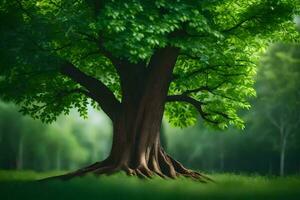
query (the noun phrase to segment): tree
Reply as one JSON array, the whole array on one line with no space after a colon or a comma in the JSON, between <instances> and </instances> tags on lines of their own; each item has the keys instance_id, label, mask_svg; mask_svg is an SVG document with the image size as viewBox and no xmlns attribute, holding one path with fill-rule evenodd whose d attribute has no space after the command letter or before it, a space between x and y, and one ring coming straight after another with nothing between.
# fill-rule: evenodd
<instances>
[{"instance_id":1,"label":"tree","mask_svg":"<svg viewBox=\"0 0 300 200\"><path fill-rule=\"evenodd\" d=\"M0 160L1 168L19 169L23 169L24 159L23 144L24 146L24 133L21 134L20 131L21 127L19 126L15 126L8 122L13 120L19 123L21 123L21 119L20 114L18 116L16 112L11 112L10 109L11 107L0 102L0 139L1 137L0 143L1 151L4 151L8 149L10 150L10 154L3 154L0 156ZM8 136L3 133L6 133L10 136Z\"/></svg>"},{"instance_id":2,"label":"tree","mask_svg":"<svg viewBox=\"0 0 300 200\"><path fill-rule=\"evenodd\" d=\"M272 124L279 136L280 166L280 175L284 176L285 155L287 144L291 135L296 133L299 127L300 119L299 111L300 109L300 105L299 101L300 97L299 88L300 84L299 80L300 74L300 48L299 44L275 44L270 50L263 60L261 70L262 72L258 78L258 83L260 86L258 89L258 93L261 100L260 107L264 106L264 109L259 109L258 112L267 119Z\"/></svg>"},{"instance_id":3,"label":"tree","mask_svg":"<svg viewBox=\"0 0 300 200\"><path fill-rule=\"evenodd\" d=\"M72 130L74 124L78 124L74 120L74 116L68 118L68 122L64 117L60 117L55 124L47 125L44 124L27 116L23 116L19 113L16 105L4 103L0 100L0 152L10 152L1 154L0 159L0 168L5 169L15 169L19 170L26 169L41 171L53 170L60 168L66 170L71 168L73 169L87 162L88 149L82 146ZM86 138L90 137L86 133Z\"/></svg>"},{"instance_id":4,"label":"tree","mask_svg":"<svg viewBox=\"0 0 300 200\"><path fill-rule=\"evenodd\" d=\"M98 174L111 173L122 170L131 175L137 175L141 177L150 177L154 174L164 177L174 178L180 175L205 180L203 175L187 169L166 153L160 145L159 134L164 111L170 122L177 126L188 126L195 123L199 113L206 123L223 129L229 124L243 128L243 121L237 116L237 110L250 107L246 97L255 95L252 77L255 73L256 60L269 42L282 39L293 40L297 38L293 20L295 14L299 12L299 3L295 0L242 0L238 1L228 0L177 1L165 0L100 1L92 0L51 0L28 1L18 0L16 1L2 1L1 6L1 53L1 96L20 105L22 113L28 114L45 122L53 122L61 113L68 114L71 107L76 107L82 116L86 116L89 98L95 107L100 107L111 119L113 126L113 142L111 152L107 159L62 177L67 178L91 172Z\"/></svg>"}]
</instances>

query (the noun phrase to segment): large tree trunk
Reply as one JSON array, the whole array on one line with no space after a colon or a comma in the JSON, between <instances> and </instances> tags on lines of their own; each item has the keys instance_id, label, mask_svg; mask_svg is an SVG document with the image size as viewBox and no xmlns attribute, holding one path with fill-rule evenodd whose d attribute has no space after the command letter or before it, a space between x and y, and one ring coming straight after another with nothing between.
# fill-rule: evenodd
<instances>
[{"instance_id":1,"label":"large tree trunk","mask_svg":"<svg viewBox=\"0 0 300 200\"><path fill-rule=\"evenodd\" d=\"M150 177L154 175L158 175L162 177L174 178L181 175L190 177L204 182L210 179L196 172L187 169L167 154L162 147L160 141L160 132L163 114L169 86L173 69L178 55L178 49L169 47L157 51L152 57L146 69L137 64L123 63L123 66L119 68L119 72L121 80L122 94L122 99L121 108L116 118L113 119L113 140L111 152L107 159L87 167L61 177L66 179L91 172L97 174L110 174L119 171L124 171L130 175L136 175L140 177Z\"/></svg>"}]
</instances>

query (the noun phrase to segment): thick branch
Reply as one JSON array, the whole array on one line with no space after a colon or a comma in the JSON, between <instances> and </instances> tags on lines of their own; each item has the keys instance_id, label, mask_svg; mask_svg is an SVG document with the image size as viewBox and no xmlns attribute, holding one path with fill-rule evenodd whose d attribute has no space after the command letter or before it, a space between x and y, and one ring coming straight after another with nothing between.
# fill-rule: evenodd
<instances>
[{"instance_id":1,"label":"thick branch","mask_svg":"<svg viewBox=\"0 0 300 200\"><path fill-rule=\"evenodd\" d=\"M97 45L98 51L99 49L98 53L100 53L108 59L109 59L117 71L119 76L121 76L121 74L120 69L121 69L120 65L122 65L124 61L123 62L118 58L115 56L109 51L105 49L104 44L104 37L100 32L99 35L97 37L91 34L79 31L79 32L76 33L84 37L84 39Z\"/></svg>"},{"instance_id":2,"label":"thick branch","mask_svg":"<svg viewBox=\"0 0 300 200\"><path fill-rule=\"evenodd\" d=\"M104 42L102 36L101 37L99 33L99 36L95 36L89 33L81 32L83 31L78 31L77 34L78 34L82 37L83 37L84 41L85 40L93 43L98 46L97 47L99 51L97 51L106 57L111 60L112 64L113 63L115 62L113 60L115 59L111 53L104 48Z\"/></svg>"},{"instance_id":3,"label":"thick branch","mask_svg":"<svg viewBox=\"0 0 300 200\"><path fill-rule=\"evenodd\" d=\"M191 97L186 95L187 94L183 94L181 95L172 95L167 97L167 102L183 102L188 103L194 106L197 110L203 119L210 123L218 125L218 124L222 122L214 120L213 120L208 117L209 116L213 114L210 114L213 113L219 115L228 120L234 120L228 114L217 111L210 111L212 113L209 113L205 112L202 107L206 103L198 101L195 99Z\"/></svg>"},{"instance_id":4,"label":"thick branch","mask_svg":"<svg viewBox=\"0 0 300 200\"><path fill-rule=\"evenodd\" d=\"M205 104L202 102L198 101L193 98L186 95L169 95L171 96L167 96L167 102L185 102L190 104L194 106L197 110L203 119L213 124L219 124L219 122L218 121L210 120L212 119L208 118L209 114L203 111L202 106Z\"/></svg>"},{"instance_id":5,"label":"thick branch","mask_svg":"<svg viewBox=\"0 0 300 200\"><path fill-rule=\"evenodd\" d=\"M122 97L123 99L128 97L133 99L137 99L143 88L143 84L142 84L145 80L146 75L147 71L146 66L146 62L143 61L135 64L131 63L127 60L123 60L113 55L110 51L106 50L105 45L104 47L105 39L103 35L100 32L98 36L94 36L90 34L83 32L77 32L77 33L85 38L85 39L94 43L97 45L97 51L90 53L92 54L97 53L101 54L111 61L111 62L120 78L121 83ZM85 58L91 54L86 54L82 57Z\"/></svg>"},{"instance_id":6,"label":"thick branch","mask_svg":"<svg viewBox=\"0 0 300 200\"><path fill-rule=\"evenodd\" d=\"M66 64L62 66L61 71L62 74L70 78L75 82L87 89L88 93L84 93L89 97L90 97L99 103L99 104L105 113L113 120L116 118L117 113L120 106L119 102L114 95L107 86L100 81L93 77L89 76L80 70L70 63L66 63Z\"/></svg>"}]
</instances>

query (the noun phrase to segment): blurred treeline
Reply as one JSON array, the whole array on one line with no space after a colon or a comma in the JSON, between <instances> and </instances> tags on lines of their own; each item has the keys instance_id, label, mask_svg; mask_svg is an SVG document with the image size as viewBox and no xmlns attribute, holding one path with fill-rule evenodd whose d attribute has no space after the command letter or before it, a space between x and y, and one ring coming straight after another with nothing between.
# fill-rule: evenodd
<instances>
[{"instance_id":1,"label":"blurred treeline","mask_svg":"<svg viewBox=\"0 0 300 200\"><path fill-rule=\"evenodd\" d=\"M203 125L201 119L196 126L184 129L171 128L168 124L164 122L162 139L165 147L169 153L189 167L207 171L253 173L275 175L292 174L300 172L300 63L300 44L274 44L262 58L256 79L257 98L251 100L252 108L248 111L244 111L240 113L246 121L246 127L243 131L230 128L225 131L215 130ZM58 170L68 170L80 167L102 159L109 153L111 141L111 125L109 120L100 112L90 109L88 119L81 119L75 111L68 116L61 116L58 121L48 126L28 117L24 117L17 112L18 108L14 104L0 102L0 169L30 169L39 171Z\"/></svg>"},{"instance_id":2,"label":"blurred treeline","mask_svg":"<svg viewBox=\"0 0 300 200\"><path fill-rule=\"evenodd\" d=\"M30 169L39 171L60 170L66 170L78 168L80 166L88 164L96 160L103 159L109 153L110 143L110 122L103 114L90 109L89 114L90 120L81 119L78 114L74 111L68 116L61 116L55 123L48 125L42 123L29 117L25 117L18 113L18 108L12 104L0 102L0 168L5 169Z\"/></svg>"}]
</instances>

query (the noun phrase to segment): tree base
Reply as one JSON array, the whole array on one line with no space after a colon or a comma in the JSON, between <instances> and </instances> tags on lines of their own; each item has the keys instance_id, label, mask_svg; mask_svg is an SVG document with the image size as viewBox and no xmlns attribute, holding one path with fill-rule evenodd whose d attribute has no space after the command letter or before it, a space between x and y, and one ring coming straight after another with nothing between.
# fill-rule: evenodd
<instances>
[{"instance_id":1,"label":"tree base","mask_svg":"<svg viewBox=\"0 0 300 200\"><path fill-rule=\"evenodd\" d=\"M191 170L187 169L180 163L169 156L165 155L166 160L167 166L155 167L151 167L140 165L137 167L133 168L126 165L119 165L111 164L108 159L101 162L97 162L91 165L78 170L73 172L62 175L46 178L40 181L57 180L69 180L76 177L81 177L88 174L103 175L111 175L115 173L123 171L130 176L136 176L143 179L149 179L155 176L158 176L165 179L174 179L178 177L185 177L190 178L193 180L198 181L203 183L214 182L212 179L198 172Z\"/></svg>"}]
</instances>

